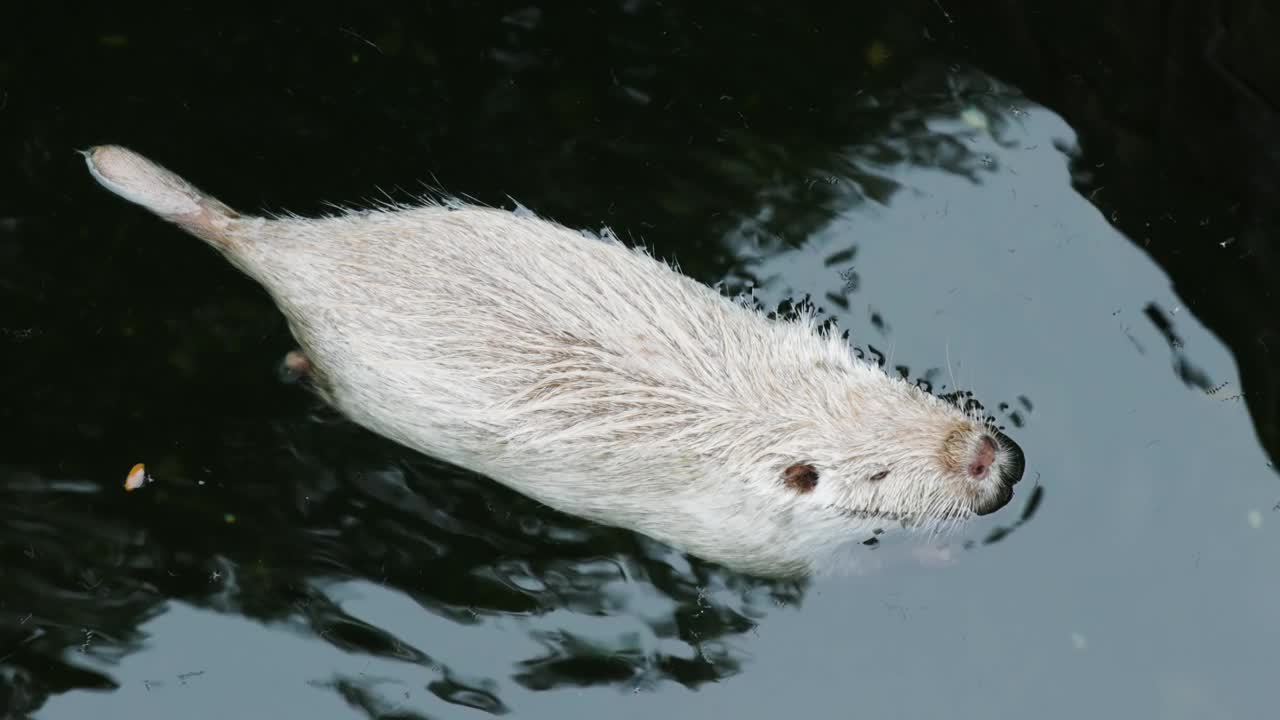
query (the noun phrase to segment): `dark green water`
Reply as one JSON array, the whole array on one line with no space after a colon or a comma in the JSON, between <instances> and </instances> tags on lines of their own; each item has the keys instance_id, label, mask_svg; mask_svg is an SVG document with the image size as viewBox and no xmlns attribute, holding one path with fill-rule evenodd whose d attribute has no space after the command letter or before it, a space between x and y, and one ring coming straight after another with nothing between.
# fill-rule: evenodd
<instances>
[{"instance_id":1,"label":"dark green water","mask_svg":"<svg viewBox=\"0 0 1280 720\"><path fill-rule=\"evenodd\" d=\"M1265 448L1275 441L1270 290L1250 256L1234 190L1199 188L1178 158L1128 152L1089 115L1034 79L1016 42L990 38L992 24L948 3L685 6L636 0L583 8L438 2L397 14L321 15L308 6L241 17L194 10L46 9L12 17L0 55L0 423L0 718L463 718L503 712L519 717L1263 718L1272 716L1280 646L1280 487ZM581 522L339 421L274 372L292 341L267 296L204 246L98 188L73 149L118 141L154 157L239 209L311 212L439 188L643 241L703 282L754 292L766 306L810 296L867 353L943 392L970 389L1026 450L1028 473L1011 506L942 543L890 541L850 559L853 571L796 585L732 575L632 534ZM132 464L144 461L157 481L134 494L120 487ZM1126 97L1118 70L1109 97Z\"/></svg>"}]
</instances>

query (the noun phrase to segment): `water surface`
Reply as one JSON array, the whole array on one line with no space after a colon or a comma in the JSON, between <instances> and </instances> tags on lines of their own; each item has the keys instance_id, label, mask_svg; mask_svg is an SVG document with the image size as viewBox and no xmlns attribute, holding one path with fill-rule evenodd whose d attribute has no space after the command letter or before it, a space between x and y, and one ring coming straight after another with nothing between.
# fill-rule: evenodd
<instances>
[{"instance_id":1,"label":"water surface","mask_svg":"<svg viewBox=\"0 0 1280 720\"><path fill-rule=\"evenodd\" d=\"M50 50L29 39L7 64L6 150L23 174L0 217L6 448L0 474L0 699L14 718L613 716L1124 717L1268 717L1279 652L1277 544L1280 490L1245 401L1237 362L1145 250L1170 219L1142 238L1124 232L1081 177L1109 160L1088 155L1071 123L938 41L953 20L920 3L899 11L770 14L753 5L724 18L626 2L600 15L512 7L432 8L413 18L275 18L266 23L175 16L80 18ZM1026 450L1027 475L1009 508L937 541L893 539L851 553L843 572L795 584L729 573L630 533L581 522L350 426L274 374L291 339L266 295L203 246L95 187L71 149L105 141L129 143L240 208L322 212L325 203L410 198L424 183L641 242L727 293L750 292L767 307L810 300L845 330L862 353L941 392L970 391ZM134 494L120 488L130 465L144 461L157 480Z\"/></svg>"}]
</instances>

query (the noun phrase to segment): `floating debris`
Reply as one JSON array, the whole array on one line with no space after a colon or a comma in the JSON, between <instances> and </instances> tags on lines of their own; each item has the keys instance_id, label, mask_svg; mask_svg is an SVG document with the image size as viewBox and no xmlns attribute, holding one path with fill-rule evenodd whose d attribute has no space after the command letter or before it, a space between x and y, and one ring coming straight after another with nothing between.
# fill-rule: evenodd
<instances>
[{"instance_id":1,"label":"floating debris","mask_svg":"<svg viewBox=\"0 0 1280 720\"><path fill-rule=\"evenodd\" d=\"M124 485L124 489L128 492L135 490L152 481L151 477L146 471L144 463L137 463L131 469L126 478Z\"/></svg>"}]
</instances>

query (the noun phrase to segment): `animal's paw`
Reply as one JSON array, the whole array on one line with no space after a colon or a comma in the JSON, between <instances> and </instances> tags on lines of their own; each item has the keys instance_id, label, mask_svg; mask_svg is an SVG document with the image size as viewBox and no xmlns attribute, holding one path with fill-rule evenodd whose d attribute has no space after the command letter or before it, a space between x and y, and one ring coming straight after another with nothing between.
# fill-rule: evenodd
<instances>
[{"instance_id":1,"label":"animal's paw","mask_svg":"<svg viewBox=\"0 0 1280 720\"><path fill-rule=\"evenodd\" d=\"M291 384L310 378L312 374L312 367L310 361L301 350L292 350L286 354L280 364L278 371L281 380Z\"/></svg>"}]
</instances>

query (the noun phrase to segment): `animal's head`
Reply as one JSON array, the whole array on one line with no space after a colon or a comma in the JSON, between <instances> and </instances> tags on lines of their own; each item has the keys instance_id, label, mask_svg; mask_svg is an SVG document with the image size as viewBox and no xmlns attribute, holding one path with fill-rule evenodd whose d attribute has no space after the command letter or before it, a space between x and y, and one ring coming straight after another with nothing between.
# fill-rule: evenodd
<instances>
[{"instance_id":1,"label":"animal's head","mask_svg":"<svg viewBox=\"0 0 1280 720\"><path fill-rule=\"evenodd\" d=\"M916 387L871 368L858 368L827 388L822 397L811 399L814 422L787 443L786 457L777 458L776 482L799 505L809 504L837 527L940 527L996 511L1008 503L1025 467L1020 446L986 422Z\"/></svg>"}]
</instances>

